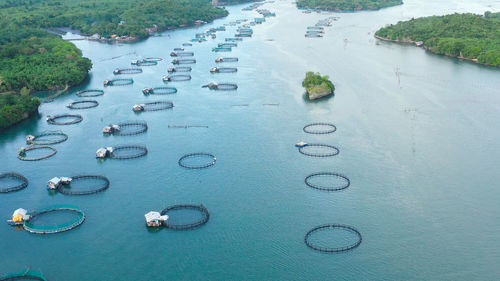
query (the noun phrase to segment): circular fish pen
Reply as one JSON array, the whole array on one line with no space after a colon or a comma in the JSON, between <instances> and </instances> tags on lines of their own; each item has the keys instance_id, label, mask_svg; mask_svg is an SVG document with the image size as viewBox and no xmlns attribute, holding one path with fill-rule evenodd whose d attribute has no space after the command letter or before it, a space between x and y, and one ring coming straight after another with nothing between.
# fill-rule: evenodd
<instances>
[{"instance_id":1,"label":"circular fish pen","mask_svg":"<svg viewBox=\"0 0 500 281\"><path fill-rule=\"evenodd\" d=\"M326 191L338 191L346 189L350 186L350 179L344 175L336 173L328 172L318 172L320 173L315 173L308 175L305 179L305 184L310 187L316 189ZM332 181L327 184L321 181L321 179L329 179Z\"/></svg>"},{"instance_id":2,"label":"circular fish pen","mask_svg":"<svg viewBox=\"0 0 500 281\"><path fill-rule=\"evenodd\" d=\"M237 72L237 68L235 67L215 67L210 70L211 73L233 73Z\"/></svg>"},{"instance_id":3,"label":"circular fish pen","mask_svg":"<svg viewBox=\"0 0 500 281\"><path fill-rule=\"evenodd\" d=\"M93 108L98 106L99 104L97 101L93 100L82 100L84 101L79 101L73 102L67 105L68 108L71 109L88 109Z\"/></svg>"},{"instance_id":4,"label":"circular fish pen","mask_svg":"<svg viewBox=\"0 0 500 281\"><path fill-rule=\"evenodd\" d=\"M239 59L236 57L220 57L222 58L218 58L214 61L217 63L226 62L238 62Z\"/></svg>"},{"instance_id":5,"label":"circular fish pen","mask_svg":"<svg viewBox=\"0 0 500 281\"><path fill-rule=\"evenodd\" d=\"M307 246L312 249L320 252L331 253L336 253L348 251L353 249L357 247L361 244L362 240L362 236L360 232L355 228L351 226L338 224L326 224L315 227L307 232L304 238L304 241ZM337 230L342 230L348 233L354 234L356 238L349 244L344 246L332 247L323 246L318 243L311 242L313 235L317 234L324 231L328 231L328 230L332 231Z\"/></svg>"},{"instance_id":6,"label":"circular fish pen","mask_svg":"<svg viewBox=\"0 0 500 281\"><path fill-rule=\"evenodd\" d=\"M313 134L329 134L335 132L337 129L335 125L328 123L312 123L303 127L303 131L306 133Z\"/></svg>"},{"instance_id":7,"label":"circular fish pen","mask_svg":"<svg viewBox=\"0 0 500 281\"><path fill-rule=\"evenodd\" d=\"M62 184L57 187L58 192L67 195L88 195L98 193L103 191L109 188L110 182L108 178L104 176L96 175L79 175L71 177L71 182L67 185Z\"/></svg>"},{"instance_id":8,"label":"circular fish pen","mask_svg":"<svg viewBox=\"0 0 500 281\"><path fill-rule=\"evenodd\" d=\"M183 51L186 49L182 48L176 47L178 48L174 48L173 51Z\"/></svg>"},{"instance_id":9,"label":"circular fish pen","mask_svg":"<svg viewBox=\"0 0 500 281\"><path fill-rule=\"evenodd\" d=\"M185 52L182 51L178 52L172 52L170 55L173 57L192 57L194 56L194 52Z\"/></svg>"},{"instance_id":10,"label":"circular fish pen","mask_svg":"<svg viewBox=\"0 0 500 281\"><path fill-rule=\"evenodd\" d=\"M127 68L123 69L115 69L113 72L113 74L117 75L122 74L138 74L143 72L142 69L138 68Z\"/></svg>"},{"instance_id":11,"label":"circular fish pen","mask_svg":"<svg viewBox=\"0 0 500 281\"><path fill-rule=\"evenodd\" d=\"M134 105L133 109L135 112L146 111L157 111L170 109L174 107L173 102L169 101L156 101L158 102L153 102L141 104Z\"/></svg>"},{"instance_id":12,"label":"circular fish pen","mask_svg":"<svg viewBox=\"0 0 500 281\"><path fill-rule=\"evenodd\" d=\"M48 145L61 143L67 140L68 139L68 135L60 131L47 131L35 136L29 135L26 138L28 144L39 145ZM57 137L58 138L53 138L53 137Z\"/></svg>"},{"instance_id":13,"label":"circular fish pen","mask_svg":"<svg viewBox=\"0 0 500 281\"><path fill-rule=\"evenodd\" d=\"M147 123L144 121L126 121L128 122L122 122L116 125L120 128L117 130L113 129L108 133L117 136L128 136L141 134L146 132L148 129ZM113 125L109 125L110 128L114 128Z\"/></svg>"},{"instance_id":14,"label":"circular fish pen","mask_svg":"<svg viewBox=\"0 0 500 281\"><path fill-rule=\"evenodd\" d=\"M178 66L176 67L171 67L167 70L169 73L178 72L191 72L192 70L193 69L189 66Z\"/></svg>"},{"instance_id":15,"label":"circular fish pen","mask_svg":"<svg viewBox=\"0 0 500 281\"><path fill-rule=\"evenodd\" d=\"M27 178L20 174L11 172L7 172L9 173L4 173L0 174L0 193L6 193L18 191L27 187L29 182Z\"/></svg>"},{"instance_id":16,"label":"circular fish pen","mask_svg":"<svg viewBox=\"0 0 500 281\"><path fill-rule=\"evenodd\" d=\"M178 161L179 166L189 169L201 169L210 167L216 164L216 158L213 154L201 152L199 153L193 153L187 154L181 157Z\"/></svg>"},{"instance_id":17,"label":"circular fish pen","mask_svg":"<svg viewBox=\"0 0 500 281\"><path fill-rule=\"evenodd\" d=\"M137 61L135 64L138 66L154 66L158 64L158 62L157 61L149 60L143 60L141 61Z\"/></svg>"},{"instance_id":18,"label":"circular fish pen","mask_svg":"<svg viewBox=\"0 0 500 281\"><path fill-rule=\"evenodd\" d=\"M32 233L39 234L53 234L71 230L77 227L83 223L85 219L85 215L83 211L76 207L67 205L60 205L51 207L27 214L30 215L30 219L23 224L24 229ZM53 214L66 215L70 214L75 217L64 223L56 224L36 223L39 221L45 216L45 217L53 215Z\"/></svg>"},{"instance_id":19,"label":"circular fish pen","mask_svg":"<svg viewBox=\"0 0 500 281\"><path fill-rule=\"evenodd\" d=\"M179 64L194 64L196 63L196 59L174 59L172 62L172 64L176 65Z\"/></svg>"},{"instance_id":20,"label":"circular fish pen","mask_svg":"<svg viewBox=\"0 0 500 281\"><path fill-rule=\"evenodd\" d=\"M51 115L47 117L47 121L49 124L56 125L70 125L78 123L82 121L83 119L82 115L76 114L63 114L59 115ZM66 118L67 118L71 119L67 121L62 121Z\"/></svg>"},{"instance_id":21,"label":"circular fish pen","mask_svg":"<svg viewBox=\"0 0 500 281\"><path fill-rule=\"evenodd\" d=\"M105 80L104 82L104 86L121 86L130 85L134 82L132 78L127 78L129 79L117 79Z\"/></svg>"},{"instance_id":22,"label":"circular fish pen","mask_svg":"<svg viewBox=\"0 0 500 281\"><path fill-rule=\"evenodd\" d=\"M168 207L161 212L161 215L167 215L170 217L165 221L163 221L163 225L167 228L175 230L189 230L197 228L207 223L209 219L210 215L206 207L202 205L184 204L176 205ZM174 217L171 213L177 212L183 210L196 211L202 216L193 222L178 224L172 221Z\"/></svg>"},{"instance_id":23,"label":"circular fish pen","mask_svg":"<svg viewBox=\"0 0 500 281\"><path fill-rule=\"evenodd\" d=\"M172 75L164 76L163 79L164 82L184 81L187 81L192 79L193 78L189 75L185 74L179 74L177 75Z\"/></svg>"},{"instance_id":24,"label":"circular fish pen","mask_svg":"<svg viewBox=\"0 0 500 281\"><path fill-rule=\"evenodd\" d=\"M177 88L173 87L169 87L163 86L162 87L148 88L143 89L142 91L144 95L166 95L173 94L177 93Z\"/></svg>"},{"instance_id":25,"label":"circular fish pen","mask_svg":"<svg viewBox=\"0 0 500 281\"><path fill-rule=\"evenodd\" d=\"M305 35L305 37L310 38L322 38L323 36L322 34L318 33L309 33Z\"/></svg>"},{"instance_id":26,"label":"circular fish pen","mask_svg":"<svg viewBox=\"0 0 500 281\"><path fill-rule=\"evenodd\" d=\"M78 91L76 95L80 97L95 97L104 95L104 91L103 90L95 89L91 89L87 90L84 90Z\"/></svg>"},{"instance_id":27,"label":"circular fish pen","mask_svg":"<svg viewBox=\"0 0 500 281\"><path fill-rule=\"evenodd\" d=\"M218 83L216 88L214 89L217 90L224 91L237 90L238 87L237 84L233 83Z\"/></svg>"},{"instance_id":28,"label":"circular fish pen","mask_svg":"<svg viewBox=\"0 0 500 281\"><path fill-rule=\"evenodd\" d=\"M325 144L308 144L304 146L303 146L298 149L301 154L313 157L330 157L335 156L339 154L339 149L334 146ZM330 152L323 152L320 150L319 152L309 151L307 150L318 148L326 148L330 150L332 151Z\"/></svg>"},{"instance_id":29,"label":"circular fish pen","mask_svg":"<svg viewBox=\"0 0 500 281\"><path fill-rule=\"evenodd\" d=\"M190 43L183 43L182 46L192 46L192 44Z\"/></svg>"},{"instance_id":30,"label":"circular fish pen","mask_svg":"<svg viewBox=\"0 0 500 281\"><path fill-rule=\"evenodd\" d=\"M122 160L138 158L147 155L148 151L146 147L147 146L133 145L123 145L119 146L113 147L113 151L110 156L110 158L115 159Z\"/></svg>"},{"instance_id":31,"label":"circular fish pen","mask_svg":"<svg viewBox=\"0 0 500 281\"><path fill-rule=\"evenodd\" d=\"M144 58L144 61L149 61L158 62L163 60L163 58L157 57L148 57Z\"/></svg>"},{"instance_id":32,"label":"circular fish pen","mask_svg":"<svg viewBox=\"0 0 500 281\"><path fill-rule=\"evenodd\" d=\"M19 152L17 158L23 161L36 161L43 160L49 158L53 156L57 153L57 151L54 147L50 146L43 145L41 146L30 146L26 148L21 148ZM43 151L45 150L49 150L48 154L43 154L39 156L27 157L26 153L29 151Z\"/></svg>"}]
</instances>

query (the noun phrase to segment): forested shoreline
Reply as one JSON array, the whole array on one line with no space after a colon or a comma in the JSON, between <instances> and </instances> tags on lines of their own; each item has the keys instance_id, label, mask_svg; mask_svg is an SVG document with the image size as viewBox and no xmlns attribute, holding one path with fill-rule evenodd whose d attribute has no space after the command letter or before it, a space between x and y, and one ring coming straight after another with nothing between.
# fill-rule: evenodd
<instances>
[{"instance_id":1,"label":"forested shoreline","mask_svg":"<svg viewBox=\"0 0 500 281\"><path fill-rule=\"evenodd\" d=\"M500 21L500 13L495 13L487 12L483 15L469 14L456 14L441 16L435 16L413 19L385 27L378 30L375 35L378 39L388 40L403 43L413 43L437 54L466 59L479 63L487 65L500 67Z\"/></svg>"},{"instance_id":2,"label":"forested shoreline","mask_svg":"<svg viewBox=\"0 0 500 281\"><path fill-rule=\"evenodd\" d=\"M302 8L309 8L322 10L335 11L348 11L371 10L376 10L397 5L403 4L403 0L297 0L297 7Z\"/></svg>"}]
</instances>

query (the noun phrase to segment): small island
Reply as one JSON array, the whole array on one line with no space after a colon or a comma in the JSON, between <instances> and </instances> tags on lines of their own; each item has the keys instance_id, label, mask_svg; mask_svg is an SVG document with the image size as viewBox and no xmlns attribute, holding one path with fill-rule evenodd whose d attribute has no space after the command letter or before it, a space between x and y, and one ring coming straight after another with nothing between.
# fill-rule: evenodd
<instances>
[{"instance_id":1,"label":"small island","mask_svg":"<svg viewBox=\"0 0 500 281\"><path fill-rule=\"evenodd\" d=\"M311 72L307 72L305 78L302 83L302 85L306 90L307 95L310 100L314 100L322 98L330 95L334 93L335 89L334 84L330 81L328 76L322 76L318 73Z\"/></svg>"},{"instance_id":2,"label":"small island","mask_svg":"<svg viewBox=\"0 0 500 281\"><path fill-rule=\"evenodd\" d=\"M454 14L442 16L436 16L424 17L402 22L379 29L374 36L379 39L401 43L410 43L428 50L432 53L470 60L481 64L500 67L500 13L496 13L486 12L484 15L468 14Z\"/></svg>"},{"instance_id":3,"label":"small island","mask_svg":"<svg viewBox=\"0 0 500 281\"><path fill-rule=\"evenodd\" d=\"M333 11L343 11L347 12L349 11L372 10L377 10L383 8L404 4L402 0L299 0L296 2L298 8L302 9L306 8L322 10Z\"/></svg>"}]
</instances>

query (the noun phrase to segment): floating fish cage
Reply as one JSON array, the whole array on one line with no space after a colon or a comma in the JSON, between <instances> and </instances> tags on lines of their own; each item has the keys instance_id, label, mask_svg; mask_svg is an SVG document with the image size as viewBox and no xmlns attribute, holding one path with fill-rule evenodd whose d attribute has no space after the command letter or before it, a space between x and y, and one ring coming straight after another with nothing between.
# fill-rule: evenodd
<instances>
[{"instance_id":1,"label":"floating fish cage","mask_svg":"<svg viewBox=\"0 0 500 281\"><path fill-rule=\"evenodd\" d=\"M120 145L113 147L105 147L99 148L96 152L96 158L101 159L109 158L122 160L138 158L147 155L148 151L146 147L141 145Z\"/></svg>"},{"instance_id":2,"label":"floating fish cage","mask_svg":"<svg viewBox=\"0 0 500 281\"><path fill-rule=\"evenodd\" d=\"M106 80L103 82L104 86L119 86L130 85L134 83L134 80L131 78L127 78L129 79L116 79Z\"/></svg>"},{"instance_id":3,"label":"floating fish cage","mask_svg":"<svg viewBox=\"0 0 500 281\"><path fill-rule=\"evenodd\" d=\"M81 100L83 101L79 101L73 102L67 105L66 107L70 109L88 109L93 108L98 106L100 104L95 100Z\"/></svg>"},{"instance_id":4,"label":"floating fish cage","mask_svg":"<svg viewBox=\"0 0 500 281\"><path fill-rule=\"evenodd\" d=\"M113 74L117 75L122 74L138 74L143 72L142 69L138 68L135 68L119 69L118 68L113 71Z\"/></svg>"},{"instance_id":5,"label":"floating fish cage","mask_svg":"<svg viewBox=\"0 0 500 281\"><path fill-rule=\"evenodd\" d=\"M227 42L241 41L244 39L242 38L225 38L226 43Z\"/></svg>"},{"instance_id":6,"label":"floating fish cage","mask_svg":"<svg viewBox=\"0 0 500 281\"><path fill-rule=\"evenodd\" d=\"M148 111L156 111L170 109L174 107L173 103L170 101L158 101L154 102L140 104L136 104L132 107L134 112Z\"/></svg>"},{"instance_id":7,"label":"floating fish cage","mask_svg":"<svg viewBox=\"0 0 500 281\"><path fill-rule=\"evenodd\" d=\"M67 140L68 139L68 135L60 131L45 131L40 134L36 135L28 135L26 136L26 140L27 144L38 145L48 145L61 143ZM51 138L55 136L56 138Z\"/></svg>"},{"instance_id":8,"label":"floating fish cage","mask_svg":"<svg viewBox=\"0 0 500 281\"><path fill-rule=\"evenodd\" d=\"M88 90L84 90L78 91L76 95L80 97L95 97L104 95L104 91L99 89L90 89Z\"/></svg>"},{"instance_id":9,"label":"floating fish cage","mask_svg":"<svg viewBox=\"0 0 500 281\"><path fill-rule=\"evenodd\" d=\"M103 128L102 131L104 135L127 136L136 135L140 134L145 133L148 129L147 123L144 121L128 121L124 122L121 122L117 124L111 124Z\"/></svg>"},{"instance_id":10,"label":"floating fish cage","mask_svg":"<svg viewBox=\"0 0 500 281\"><path fill-rule=\"evenodd\" d=\"M237 62L240 60L236 57L218 57L220 58L216 58L215 61L216 63L229 62Z\"/></svg>"},{"instance_id":11,"label":"floating fish cage","mask_svg":"<svg viewBox=\"0 0 500 281\"><path fill-rule=\"evenodd\" d=\"M192 44L190 43L183 43L182 46L192 46Z\"/></svg>"},{"instance_id":12,"label":"floating fish cage","mask_svg":"<svg viewBox=\"0 0 500 281\"><path fill-rule=\"evenodd\" d=\"M311 144L305 143L305 145L299 146L299 152L304 155L314 157L330 157L335 156L339 154L339 149L336 147L331 145L325 144ZM326 149L331 151L329 152L312 152L307 150L311 150L311 148L314 149L321 148Z\"/></svg>"},{"instance_id":13,"label":"floating fish cage","mask_svg":"<svg viewBox=\"0 0 500 281\"><path fill-rule=\"evenodd\" d=\"M337 129L335 125L330 123L324 123L318 122L320 123L312 123L307 125L303 127L303 131L306 133L313 134L329 134L335 132Z\"/></svg>"},{"instance_id":14,"label":"floating fish cage","mask_svg":"<svg viewBox=\"0 0 500 281\"><path fill-rule=\"evenodd\" d=\"M201 152L198 153L193 153L187 154L181 157L178 161L179 166L189 169L202 169L210 167L216 164L216 158L213 154ZM203 163L197 163L193 164L189 163L189 161L193 161L193 159L196 160L205 159L207 160Z\"/></svg>"},{"instance_id":15,"label":"floating fish cage","mask_svg":"<svg viewBox=\"0 0 500 281\"><path fill-rule=\"evenodd\" d=\"M209 221L210 215L208 210L203 204L199 205L187 204L182 204L178 205L174 205L166 208L159 214L162 216L167 216L168 219L162 221L162 225L167 228L174 230L189 230L197 228L205 224ZM168 213L172 211L176 212L181 210L193 210L198 211L201 215L200 219L193 222L182 224L176 224L171 222L171 214L169 217Z\"/></svg>"},{"instance_id":16,"label":"floating fish cage","mask_svg":"<svg viewBox=\"0 0 500 281\"><path fill-rule=\"evenodd\" d=\"M348 251L353 249L357 247L361 244L362 240L362 236L360 232L355 228L351 226L339 224L325 224L315 227L308 231L304 237L304 242L308 247L312 249L320 252L331 253L336 253ZM347 232L345 233L350 233L356 235L356 241L353 243L345 246L337 247L326 247L314 244L311 240L311 236L318 232L323 231L329 231L340 230Z\"/></svg>"},{"instance_id":17,"label":"floating fish cage","mask_svg":"<svg viewBox=\"0 0 500 281\"><path fill-rule=\"evenodd\" d=\"M238 46L237 43L219 43L218 46L219 48L232 47L236 47Z\"/></svg>"},{"instance_id":18,"label":"floating fish cage","mask_svg":"<svg viewBox=\"0 0 500 281\"><path fill-rule=\"evenodd\" d=\"M232 73L237 72L237 68L235 67L214 67L210 69L211 74L212 73Z\"/></svg>"},{"instance_id":19,"label":"floating fish cage","mask_svg":"<svg viewBox=\"0 0 500 281\"><path fill-rule=\"evenodd\" d=\"M207 88L211 90L235 90L238 88L237 84L233 83L217 83L213 82L206 85L202 86L203 88Z\"/></svg>"},{"instance_id":20,"label":"floating fish cage","mask_svg":"<svg viewBox=\"0 0 500 281\"><path fill-rule=\"evenodd\" d=\"M346 189L350 186L350 179L346 176L338 173L326 172L320 172L318 173L314 173L307 176L304 181L306 185L312 188L324 191L338 191ZM314 182L320 179L325 179L325 178L338 180L339 182L335 184L326 184Z\"/></svg>"},{"instance_id":21,"label":"floating fish cage","mask_svg":"<svg viewBox=\"0 0 500 281\"><path fill-rule=\"evenodd\" d=\"M21 160L24 161L38 161L42 160L47 159L53 156L57 153L57 151L54 147L46 145L36 146L31 145L27 147L22 147L19 149L17 157ZM48 154L36 157L29 157L27 156L27 152L31 151L35 151L38 150L49 150Z\"/></svg>"},{"instance_id":22,"label":"floating fish cage","mask_svg":"<svg viewBox=\"0 0 500 281\"><path fill-rule=\"evenodd\" d=\"M83 119L83 117L81 115L77 114L62 114L58 115L49 115L46 120L49 124L56 125L69 125L78 123L82 121ZM62 119L65 118L70 118L73 120L65 121L57 121L58 119Z\"/></svg>"},{"instance_id":23,"label":"floating fish cage","mask_svg":"<svg viewBox=\"0 0 500 281\"><path fill-rule=\"evenodd\" d=\"M181 72L190 72L192 71L192 67L188 66L178 66L176 67L169 67L167 70L168 73Z\"/></svg>"},{"instance_id":24,"label":"floating fish cage","mask_svg":"<svg viewBox=\"0 0 500 281\"><path fill-rule=\"evenodd\" d=\"M232 48L230 47L215 47L217 48L212 48L212 51L215 52L228 52L232 51Z\"/></svg>"},{"instance_id":25,"label":"floating fish cage","mask_svg":"<svg viewBox=\"0 0 500 281\"><path fill-rule=\"evenodd\" d=\"M85 218L85 213L77 207L68 205L58 205L25 214L27 219L23 219L23 225L24 229L32 233L39 234L54 234L71 230L79 226L84 222ZM36 218L52 213L56 213L57 212L71 212L76 214L76 218L70 221L64 223L53 225L36 225L34 222Z\"/></svg>"},{"instance_id":26,"label":"floating fish cage","mask_svg":"<svg viewBox=\"0 0 500 281\"><path fill-rule=\"evenodd\" d=\"M196 59L174 59L172 62L172 64L176 65L183 64L194 64L196 63Z\"/></svg>"},{"instance_id":27,"label":"floating fish cage","mask_svg":"<svg viewBox=\"0 0 500 281\"><path fill-rule=\"evenodd\" d=\"M170 55L172 57L190 57L194 56L194 52L171 52Z\"/></svg>"},{"instance_id":28,"label":"floating fish cage","mask_svg":"<svg viewBox=\"0 0 500 281\"><path fill-rule=\"evenodd\" d=\"M163 87L145 88L142 91L144 95L166 95L173 94L177 93L177 88L173 87L161 86Z\"/></svg>"},{"instance_id":29,"label":"floating fish cage","mask_svg":"<svg viewBox=\"0 0 500 281\"><path fill-rule=\"evenodd\" d=\"M18 191L23 189L27 187L29 183L27 178L20 174L12 172L7 172L9 173L4 173L0 174L0 193L6 193ZM7 183L3 183L2 180L9 182Z\"/></svg>"},{"instance_id":30,"label":"floating fish cage","mask_svg":"<svg viewBox=\"0 0 500 281\"><path fill-rule=\"evenodd\" d=\"M108 178L104 176L96 175L76 175L78 176L66 177L55 177L48 181L47 186L49 190L56 190L61 193L67 195L88 195L98 193L103 191L109 188L110 182ZM79 184L77 182L88 182L91 181L92 183L90 186L85 188L85 190L75 190L74 186ZM71 185L73 182L73 188Z\"/></svg>"},{"instance_id":31,"label":"floating fish cage","mask_svg":"<svg viewBox=\"0 0 500 281\"><path fill-rule=\"evenodd\" d=\"M191 79L191 75L183 74L178 74L176 75L171 75L165 76L162 78L164 82L184 81L192 80Z\"/></svg>"}]
</instances>

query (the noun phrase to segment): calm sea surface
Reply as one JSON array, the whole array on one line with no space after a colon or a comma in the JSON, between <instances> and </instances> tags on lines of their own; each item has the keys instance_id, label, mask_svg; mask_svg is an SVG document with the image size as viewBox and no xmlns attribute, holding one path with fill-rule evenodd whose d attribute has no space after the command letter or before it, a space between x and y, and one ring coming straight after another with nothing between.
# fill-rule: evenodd
<instances>
[{"instance_id":1,"label":"calm sea surface","mask_svg":"<svg viewBox=\"0 0 500 281\"><path fill-rule=\"evenodd\" d=\"M234 34L236 26L217 33L218 39L185 48L196 53L191 81L170 83L179 89L177 95L144 97L141 88L160 86L170 61L169 53L199 32L237 19L258 17L258 13L240 11L244 5L229 7L230 16L201 27L176 30L134 44L111 44L83 41L74 42L93 63L89 82L50 103L40 106L40 118L28 120L0 135L0 171L16 171L28 177L30 184L25 190L0 196L0 219L7 220L18 207L34 210L56 204L73 204L83 209L87 216L85 223L75 230L55 235L35 235L0 224L0 275L30 267L43 272L49 280L402 280L494 280L500 276L500 189L500 148L500 70L431 54L415 47L382 42L378 45L372 36L379 27L414 17L466 12L500 11L500 1L437 1L407 0L404 5L372 12L332 14L303 14L288 0L263 5L278 15L254 27L254 38L247 38L229 53L212 53L211 48ZM85 117L79 125L55 126L45 123L46 115L70 112L64 105L81 99L74 94L79 89L102 88L103 80L113 78L112 69L130 66L130 61L142 57L164 57L158 66L143 67L143 74L121 76L134 78L133 86L107 87L96 108L76 111ZM146 229L143 214L177 203L202 203L210 210L210 221L199 229L181 232L166 230L151 232ZM304 245L303 237L310 228L325 223L340 223L356 227L363 236L362 245L350 252L332 255L315 252ZM46 183L51 177L90 174L105 174L111 181L110 189L100 194L80 197L47 194ZM23 162L16 158L17 149L25 144L25 135L59 128L69 135L69 140L56 146L57 156L38 162ZM336 96L320 102L305 102L301 85L305 72L313 70L329 75L336 85ZM341 192L328 193L306 187L303 180L309 174L323 171L339 172L350 177L351 187ZM150 151L146 157L127 161L109 160L98 162L94 152L100 147L118 144L145 144ZM100 131L106 124L137 119L148 121L149 129L146 134L129 137L104 137ZM178 166L177 159L190 152L209 152L217 156L217 165L203 170L188 170ZM339 156L323 159L304 156L293 145L299 141L336 145L340 150ZM306 27L332 15L340 16L322 39L304 38ZM237 74L209 74L217 56L239 56ZM132 104L168 99L176 105L173 110L133 114ZM304 134L301 127L312 122L333 122L339 129L333 134L320 136ZM240 86L236 92L210 91L199 86L212 81L235 82ZM320 243L352 242L354 238L342 233L327 237L322 234L314 238ZM172 129L169 124L205 125L209 128ZM276 107L262 104L279 103Z\"/></svg>"}]
</instances>

